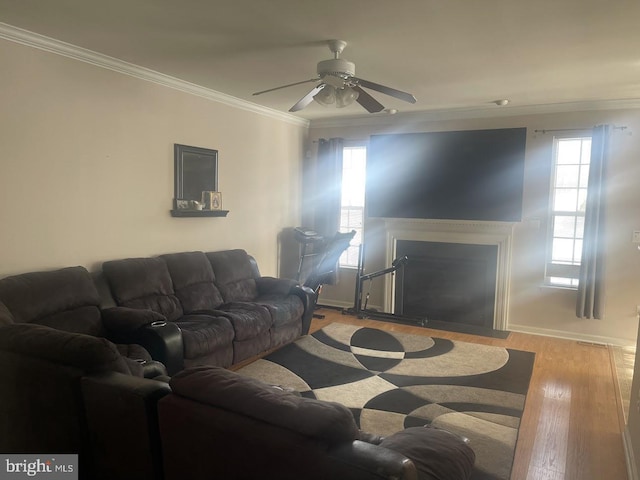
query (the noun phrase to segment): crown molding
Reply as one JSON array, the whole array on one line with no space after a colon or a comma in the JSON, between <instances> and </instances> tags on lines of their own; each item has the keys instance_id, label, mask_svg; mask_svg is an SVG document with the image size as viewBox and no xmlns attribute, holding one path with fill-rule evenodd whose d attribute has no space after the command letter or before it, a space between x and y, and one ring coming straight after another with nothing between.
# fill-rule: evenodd
<instances>
[{"instance_id":1,"label":"crown molding","mask_svg":"<svg viewBox=\"0 0 640 480\"><path fill-rule=\"evenodd\" d=\"M0 22L0 38L6 40L59 55L130 76L223 104L292 124L305 127L309 127L309 120L275 110L210 89L167 75L96 52L58 40Z\"/></svg>"},{"instance_id":2,"label":"crown molding","mask_svg":"<svg viewBox=\"0 0 640 480\"><path fill-rule=\"evenodd\" d=\"M379 126L418 123L423 122L506 117L588 111L623 110L628 109L640 109L640 97L630 99L618 99L533 105L513 106L488 106L477 108L464 108L418 111L393 114L384 113L343 117L334 117L311 120L310 128L354 127L359 126Z\"/></svg>"},{"instance_id":3,"label":"crown molding","mask_svg":"<svg viewBox=\"0 0 640 480\"><path fill-rule=\"evenodd\" d=\"M629 109L640 109L640 98L586 101L536 105L511 105L502 107L494 105L470 108L461 108L417 111L400 113L393 115L385 113L310 119L303 118L266 107L210 89L143 67L106 55L0 22L0 39L13 42L59 55L157 84L189 94L295 125L310 128L319 128L392 125L436 121L505 117L540 114Z\"/></svg>"}]
</instances>

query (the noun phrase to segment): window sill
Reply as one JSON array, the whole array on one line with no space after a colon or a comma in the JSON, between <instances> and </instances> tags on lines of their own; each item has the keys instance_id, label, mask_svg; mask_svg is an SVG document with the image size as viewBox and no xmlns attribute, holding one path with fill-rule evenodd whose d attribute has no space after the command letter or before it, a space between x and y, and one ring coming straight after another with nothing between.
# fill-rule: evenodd
<instances>
[{"instance_id":1,"label":"window sill","mask_svg":"<svg viewBox=\"0 0 640 480\"><path fill-rule=\"evenodd\" d=\"M544 283L540 285L540 288L544 289L565 290L573 291L577 291L578 287L562 285Z\"/></svg>"},{"instance_id":2,"label":"window sill","mask_svg":"<svg viewBox=\"0 0 640 480\"><path fill-rule=\"evenodd\" d=\"M358 269L358 267L356 266L345 266L339 265L339 269L344 270L352 270L357 271Z\"/></svg>"}]
</instances>

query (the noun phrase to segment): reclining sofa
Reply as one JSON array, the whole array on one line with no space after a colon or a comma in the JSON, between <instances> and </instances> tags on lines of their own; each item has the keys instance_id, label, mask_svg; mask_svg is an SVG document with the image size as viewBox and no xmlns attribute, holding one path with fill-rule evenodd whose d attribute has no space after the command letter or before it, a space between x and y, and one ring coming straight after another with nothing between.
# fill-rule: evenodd
<instances>
[{"instance_id":1,"label":"reclining sofa","mask_svg":"<svg viewBox=\"0 0 640 480\"><path fill-rule=\"evenodd\" d=\"M117 308L104 308L103 313L104 324L114 338L128 343L136 341L145 346L154 358L164 363L171 375L186 367L205 365L228 367L270 349L289 343L309 331L315 295L310 289L300 286L293 280L261 276L256 262L246 251L237 249L215 252L185 252L145 258L132 258L105 262L101 269ZM151 340L150 333L155 327L158 336Z\"/></svg>"},{"instance_id":2,"label":"reclining sofa","mask_svg":"<svg viewBox=\"0 0 640 480\"><path fill-rule=\"evenodd\" d=\"M106 339L85 334L57 330L47 326L27 323L16 323L0 326L0 452L8 454L78 454L80 478L103 480L134 478L148 480L163 479L160 440L157 434L157 400L170 392L166 377L143 378L143 366L122 356L115 345Z\"/></svg>"},{"instance_id":3,"label":"reclining sofa","mask_svg":"<svg viewBox=\"0 0 640 480\"><path fill-rule=\"evenodd\" d=\"M158 479L161 475L159 467L160 447L157 435L151 435L149 426L156 423L155 405L158 398L169 392L164 364L153 360L148 351L140 345L127 343L115 344L106 338L109 334L102 321L99 294L88 271L82 267L69 267L51 271L25 273L0 279L0 431L0 453L79 453L80 466L85 478L101 479L122 478L132 474L141 479Z\"/></svg>"},{"instance_id":4,"label":"reclining sofa","mask_svg":"<svg viewBox=\"0 0 640 480\"><path fill-rule=\"evenodd\" d=\"M171 393L158 401L158 414L165 480L206 480L221 478L228 480L252 480L258 478L286 480L322 480L331 479L354 480L466 480L471 476L475 459L474 452L464 439L444 430L421 427L409 428L384 438L358 429L350 410L341 404L303 397L295 392L217 367L202 366L184 370L170 379Z\"/></svg>"}]
</instances>

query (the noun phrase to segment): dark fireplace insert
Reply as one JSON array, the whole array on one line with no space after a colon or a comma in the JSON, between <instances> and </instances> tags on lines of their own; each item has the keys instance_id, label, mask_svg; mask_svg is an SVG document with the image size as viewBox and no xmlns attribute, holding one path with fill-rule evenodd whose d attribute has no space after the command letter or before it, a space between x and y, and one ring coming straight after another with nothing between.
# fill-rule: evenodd
<instances>
[{"instance_id":1,"label":"dark fireplace insert","mask_svg":"<svg viewBox=\"0 0 640 480\"><path fill-rule=\"evenodd\" d=\"M408 260L404 267L398 271L395 284L395 314L445 322L452 322L484 327L493 328L495 303L498 246L488 245L398 240L396 246L396 254L398 258L406 255Z\"/></svg>"}]
</instances>

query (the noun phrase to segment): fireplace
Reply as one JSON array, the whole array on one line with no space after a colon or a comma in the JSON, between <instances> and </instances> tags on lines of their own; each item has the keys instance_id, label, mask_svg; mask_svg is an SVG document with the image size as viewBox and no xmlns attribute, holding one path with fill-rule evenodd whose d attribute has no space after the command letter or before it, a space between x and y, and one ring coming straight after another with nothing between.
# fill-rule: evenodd
<instances>
[{"instance_id":1,"label":"fireplace","mask_svg":"<svg viewBox=\"0 0 640 480\"><path fill-rule=\"evenodd\" d=\"M407 316L482 326L500 330L508 330L509 289L511 266L511 248L514 224L509 222L495 222L407 219L385 219L386 245L386 264L391 264L392 260L406 254L410 258L404 272L385 278L383 311ZM402 290L408 294L407 299L397 293ZM423 275L426 269L433 278ZM448 291L444 290L445 286L453 287ZM437 304L435 296L440 297Z\"/></svg>"},{"instance_id":2,"label":"fireplace","mask_svg":"<svg viewBox=\"0 0 640 480\"><path fill-rule=\"evenodd\" d=\"M497 246L453 243L398 240L396 244L397 257L408 256L408 261L398 273L395 283L395 313L405 316L439 321L461 323L489 328L493 328L496 286Z\"/></svg>"}]
</instances>

